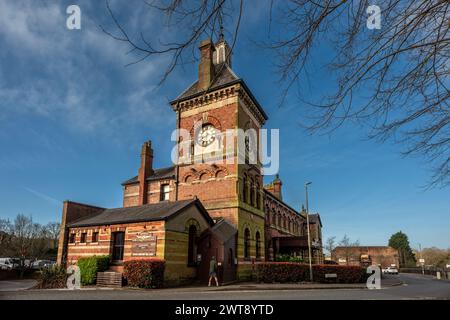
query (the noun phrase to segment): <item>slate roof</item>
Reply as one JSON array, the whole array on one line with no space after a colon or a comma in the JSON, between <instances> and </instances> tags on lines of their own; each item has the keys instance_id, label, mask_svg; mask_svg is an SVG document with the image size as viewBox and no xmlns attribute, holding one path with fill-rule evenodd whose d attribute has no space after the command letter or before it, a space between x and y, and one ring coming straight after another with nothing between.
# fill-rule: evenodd
<instances>
[{"instance_id":1,"label":"slate roof","mask_svg":"<svg viewBox=\"0 0 450 320\"><path fill-rule=\"evenodd\" d=\"M192 205L196 205L205 217L205 218L211 225L213 222L206 210L198 199L187 200L166 202L161 202L152 204L148 204L140 206L117 208L113 209L106 209L95 215L85 218L83 218L69 224L68 227L82 227L102 225L109 225L127 223L168 220Z\"/></svg>"},{"instance_id":2,"label":"slate roof","mask_svg":"<svg viewBox=\"0 0 450 320\"><path fill-rule=\"evenodd\" d=\"M216 76L213 83L208 91L212 91L227 86L237 83L240 83L244 88L255 103L265 120L268 119L267 115L262 108L247 86L243 80L237 76L229 66L225 63L222 63L214 65L214 71ZM198 80L185 90L174 100L169 103L173 104L182 100L186 100L192 98L201 93L204 93L202 89L198 87Z\"/></svg>"},{"instance_id":3,"label":"slate roof","mask_svg":"<svg viewBox=\"0 0 450 320\"><path fill-rule=\"evenodd\" d=\"M217 236L222 243L224 243L230 239L232 237L234 237L237 232L237 230L234 225L230 224L229 222L224 219L221 219L211 228L212 232Z\"/></svg>"},{"instance_id":4,"label":"slate roof","mask_svg":"<svg viewBox=\"0 0 450 320\"><path fill-rule=\"evenodd\" d=\"M227 64L223 63L214 65L214 71L217 76L214 80L213 84L211 85L210 90L213 90L221 87L239 79L239 77L229 68ZM198 80L195 82L178 96L174 101L186 99L204 91L198 87Z\"/></svg>"},{"instance_id":5,"label":"slate roof","mask_svg":"<svg viewBox=\"0 0 450 320\"><path fill-rule=\"evenodd\" d=\"M312 223L320 223L320 226L322 226L321 219L320 220L320 216L317 212L316 214L310 214L309 217L309 222Z\"/></svg>"},{"instance_id":6,"label":"slate roof","mask_svg":"<svg viewBox=\"0 0 450 320\"><path fill-rule=\"evenodd\" d=\"M146 181L156 180L167 179L171 179L175 178L175 166L170 166L172 167L168 167L159 169L155 169L153 175L149 176ZM122 185L132 184L138 182L138 176L136 176L122 183Z\"/></svg>"}]
</instances>

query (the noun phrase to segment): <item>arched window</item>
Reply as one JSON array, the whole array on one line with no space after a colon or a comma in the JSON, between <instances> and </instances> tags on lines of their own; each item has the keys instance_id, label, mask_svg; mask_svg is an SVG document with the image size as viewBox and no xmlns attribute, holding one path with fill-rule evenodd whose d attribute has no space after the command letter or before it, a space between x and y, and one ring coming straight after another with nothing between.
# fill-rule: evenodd
<instances>
[{"instance_id":1,"label":"arched window","mask_svg":"<svg viewBox=\"0 0 450 320\"><path fill-rule=\"evenodd\" d=\"M260 188L258 182L256 185L256 191L255 189L256 195L256 206L259 210L260 208Z\"/></svg>"},{"instance_id":2,"label":"arched window","mask_svg":"<svg viewBox=\"0 0 450 320\"><path fill-rule=\"evenodd\" d=\"M247 203L247 179L245 175L243 178L243 192L242 196L243 202Z\"/></svg>"},{"instance_id":3,"label":"arched window","mask_svg":"<svg viewBox=\"0 0 450 320\"><path fill-rule=\"evenodd\" d=\"M272 211L272 224L275 225L276 225L276 213Z\"/></svg>"},{"instance_id":4,"label":"arched window","mask_svg":"<svg viewBox=\"0 0 450 320\"><path fill-rule=\"evenodd\" d=\"M255 198L254 195L255 191L253 178L250 183L250 205L253 206L255 205L255 200L254 202Z\"/></svg>"},{"instance_id":5,"label":"arched window","mask_svg":"<svg viewBox=\"0 0 450 320\"><path fill-rule=\"evenodd\" d=\"M256 255L256 259L259 259L261 257L260 250L260 235L259 231L257 231L255 237L255 245Z\"/></svg>"},{"instance_id":6,"label":"arched window","mask_svg":"<svg viewBox=\"0 0 450 320\"><path fill-rule=\"evenodd\" d=\"M188 247L188 265L195 265L196 261L196 257L197 251L196 245L197 229L195 225L191 225L189 228Z\"/></svg>"},{"instance_id":7,"label":"arched window","mask_svg":"<svg viewBox=\"0 0 450 320\"><path fill-rule=\"evenodd\" d=\"M247 259L251 258L250 257L250 232L248 228L246 228L244 232L244 257Z\"/></svg>"},{"instance_id":8,"label":"arched window","mask_svg":"<svg viewBox=\"0 0 450 320\"><path fill-rule=\"evenodd\" d=\"M276 214L278 215L278 221L277 226L281 228L282 227L281 218L281 214L280 213Z\"/></svg>"}]
</instances>

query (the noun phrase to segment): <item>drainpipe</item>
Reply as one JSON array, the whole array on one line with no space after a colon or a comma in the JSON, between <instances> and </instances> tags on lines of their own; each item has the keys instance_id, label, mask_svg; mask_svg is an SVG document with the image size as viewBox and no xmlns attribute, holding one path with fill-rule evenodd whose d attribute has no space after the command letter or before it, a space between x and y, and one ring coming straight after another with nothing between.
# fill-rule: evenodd
<instances>
[{"instance_id":1,"label":"drainpipe","mask_svg":"<svg viewBox=\"0 0 450 320\"><path fill-rule=\"evenodd\" d=\"M179 150L180 136L178 131L177 146L177 155L176 172L175 191L175 201L178 201L178 194L179 176L179 158L178 160L179 154ZM177 114L177 128L179 132L181 119L181 114L179 108L179 104L177 101L177 108L176 106Z\"/></svg>"}]
</instances>

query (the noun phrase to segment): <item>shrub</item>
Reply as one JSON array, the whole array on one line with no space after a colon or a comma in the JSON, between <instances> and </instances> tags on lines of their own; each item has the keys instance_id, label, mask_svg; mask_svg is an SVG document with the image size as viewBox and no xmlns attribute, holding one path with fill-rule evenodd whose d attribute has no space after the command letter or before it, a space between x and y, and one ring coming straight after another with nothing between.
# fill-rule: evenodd
<instances>
[{"instance_id":1,"label":"shrub","mask_svg":"<svg viewBox=\"0 0 450 320\"><path fill-rule=\"evenodd\" d=\"M164 278L165 262L162 260L132 260L124 262L124 271L123 275L129 285L134 287L147 288L161 288L163 285Z\"/></svg>"},{"instance_id":2,"label":"shrub","mask_svg":"<svg viewBox=\"0 0 450 320\"><path fill-rule=\"evenodd\" d=\"M309 277L309 269L308 265L296 263L286 262L271 262L267 263L256 264L257 280L261 282L297 282L306 281Z\"/></svg>"},{"instance_id":3,"label":"shrub","mask_svg":"<svg viewBox=\"0 0 450 320\"><path fill-rule=\"evenodd\" d=\"M353 266L331 265L313 265L313 273L315 282L331 283L363 283L367 278L366 273L366 269L359 266ZM338 276L335 278L326 278L325 275L327 274L335 274Z\"/></svg>"},{"instance_id":4,"label":"shrub","mask_svg":"<svg viewBox=\"0 0 450 320\"><path fill-rule=\"evenodd\" d=\"M61 288L65 288L68 276L66 270L63 266L56 265L52 265L54 266L45 267L40 270L39 274L38 283L38 287L42 289Z\"/></svg>"},{"instance_id":5,"label":"shrub","mask_svg":"<svg viewBox=\"0 0 450 320\"><path fill-rule=\"evenodd\" d=\"M110 257L105 255L106 256L95 256L83 258L80 258L77 263L80 269L81 277L81 285L91 285L96 283L97 272L102 272L107 270L109 266Z\"/></svg>"},{"instance_id":6,"label":"shrub","mask_svg":"<svg viewBox=\"0 0 450 320\"><path fill-rule=\"evenodd\" d=\"M270 262L266 263L257 264L256 269L257 280L261 282L298 282L309 281L309 265L305 264L288 262ZM365 269L358 266L321 265L313 265L313 274L315 282L332 283L363 283L367 278L365 274ZM337 278L326 278L325 274L336 274Z\"/></svg>"},{"instance_id":7,"label":"shrub","mask_svg":"<svg viewBox=\"0 0 450 320\"><path fill-rule=\"evenodd\" d=\"M301 257L297 256L292 256L288 254L278 254L275 259L275 261L280 262L290 262L303 263L304 261Z\"/></svg>"}]
</instances>

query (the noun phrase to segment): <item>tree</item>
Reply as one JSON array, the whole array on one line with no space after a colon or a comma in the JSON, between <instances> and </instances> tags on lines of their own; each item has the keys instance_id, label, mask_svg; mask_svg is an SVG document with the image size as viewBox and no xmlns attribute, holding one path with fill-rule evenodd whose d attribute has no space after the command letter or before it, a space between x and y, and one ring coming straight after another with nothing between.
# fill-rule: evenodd
<instances>
[{"instance_id":1,"label":"tree","mask_svg":"<svg viewBox=\"0 0 450 320\"><path fill-rule=\"evenodd\" d=\"M358 259L358 264L359 262L359 251L354 249L354 247L358 247L360 245L358 240L353 242L350 239L347 235L344 235L344 236L339 243L339 245L342 249L343 255L346 261L346 264L349 265L351 259L352 260Z\"/></svg>"},{"instance_id":2,"label":"tree","mask_svg":"<svg viewBox=\"0 0 450 320\"><path fill-rule=\"evenodd\" d=\"M331 132L347 122L363 124L370 129L369 137L383 142L389 139L400 143L403 155L422 155L433 169L428 186L450 186L448 150L450 146L449 128L450 124L449 91L448 85L450 48L449 4L447 0L389 0L377 3L381 8L381 29L370 30L366 25L370 23L369 14L371 3L367 0L326 0L322 1L304 0L293 0L279 1L269 0L267 8L268 19L262 19L268 32L261 44L275 53L282 93L280 102L284 102L289 93L298 94L298 106L307 111L302 124L311 132ZM174 69L192 57L200 39L223 33L222 26L232 37L232 49L239 33L241 22L252 9L250 4L245 8L243 0L204 0L200 1L156 0L147 5L150 15L155 10L165 15L171 35L178 34L176 40L168 41L154 38L154 23L151 30L129 31L120 23L107 2L107 7L115 27L114 33L102 28L110 36L126 44L134 58L130 63L138 63L157 55L169 55L171 59L161 79L162 83ZM328 67L335 85L334 90L322 90L324 94L316 99L308 99L302 95L302 80L308 77L308 67L320 46L327 48L329 59L320 59L323 66Z\"/></svg>"},{"instance_id":3,"label":"tree","mask_svg":"<svg viewBox=\"0 0 450 320\"><path fill-rule=\"evenodd\" d=\"M0 219L0 256L2 256L6 255L7 250L9 241L10 241L10 236L11 224L9 220L5 219Z\"/></svg>"},{"instance_id":4,"label":"tree","mask_svg":"<svg viewBox=\"0 0 450 320\"><path fill-rule=\"evenodd\" d=\"M423 258L425 260L425 264L427 265L431 265L435 267L443 268L448 264L450 263L450 249L444 250L446 249L441 249L434 247L430 247L432 248L424 248L419 254L419 256Z\"/></svg>"},{"instance_id":5,"label":"tree","mask_svg":"<svg viewBox=\"0 0 450 320\"><path fill-rule=\"evenodd\" d=\"M41 259L47 256L55 241L55 233L59 224L55 223L50 223L45 227L38 223L33 222L33 218L19 213L11 224L8 220L0 220L0 239L1 243L0 250L1 255L19 259L20 262L18 268L20 271L20 276L22 277L27 267L27 260L32 261L37 259Z\"/></svg>"},{"instance_id":6,"label":"tree","mask_svg":"<svg viewBox=\"0 0 450 320\"><path fill-rule=\"evenodd\" d=\"M400 231L390 237L388 245L393 248L398 250L399 254L399 261L400 267L410 267L415 266L416 260L411 248L409 242L407 235Z\"/></svg>"},{"instance_id":7,"label":"tree","mask_svg":"<svg viewBox=\"0 0 450 320\"><path fill-rule=\"evenodd\" d=\"M332 236L332 237L327 238L325 245L325 249L331 257L333 251L335 247L335 242L336 236Z\"/></svg>"},{"instance_id":8,"label":"tree","mask_svg":"<svg viewBox=\"0 0 450 320\"><path fill-rule=\"evenodd\" d=\"M59 246L58 245L60 230L60 223L56 222L49 222L45 227L46 233L47 231L47 236L52 240L53 248L54 249L55 249Z\"/></svg>"}]
</instances>

